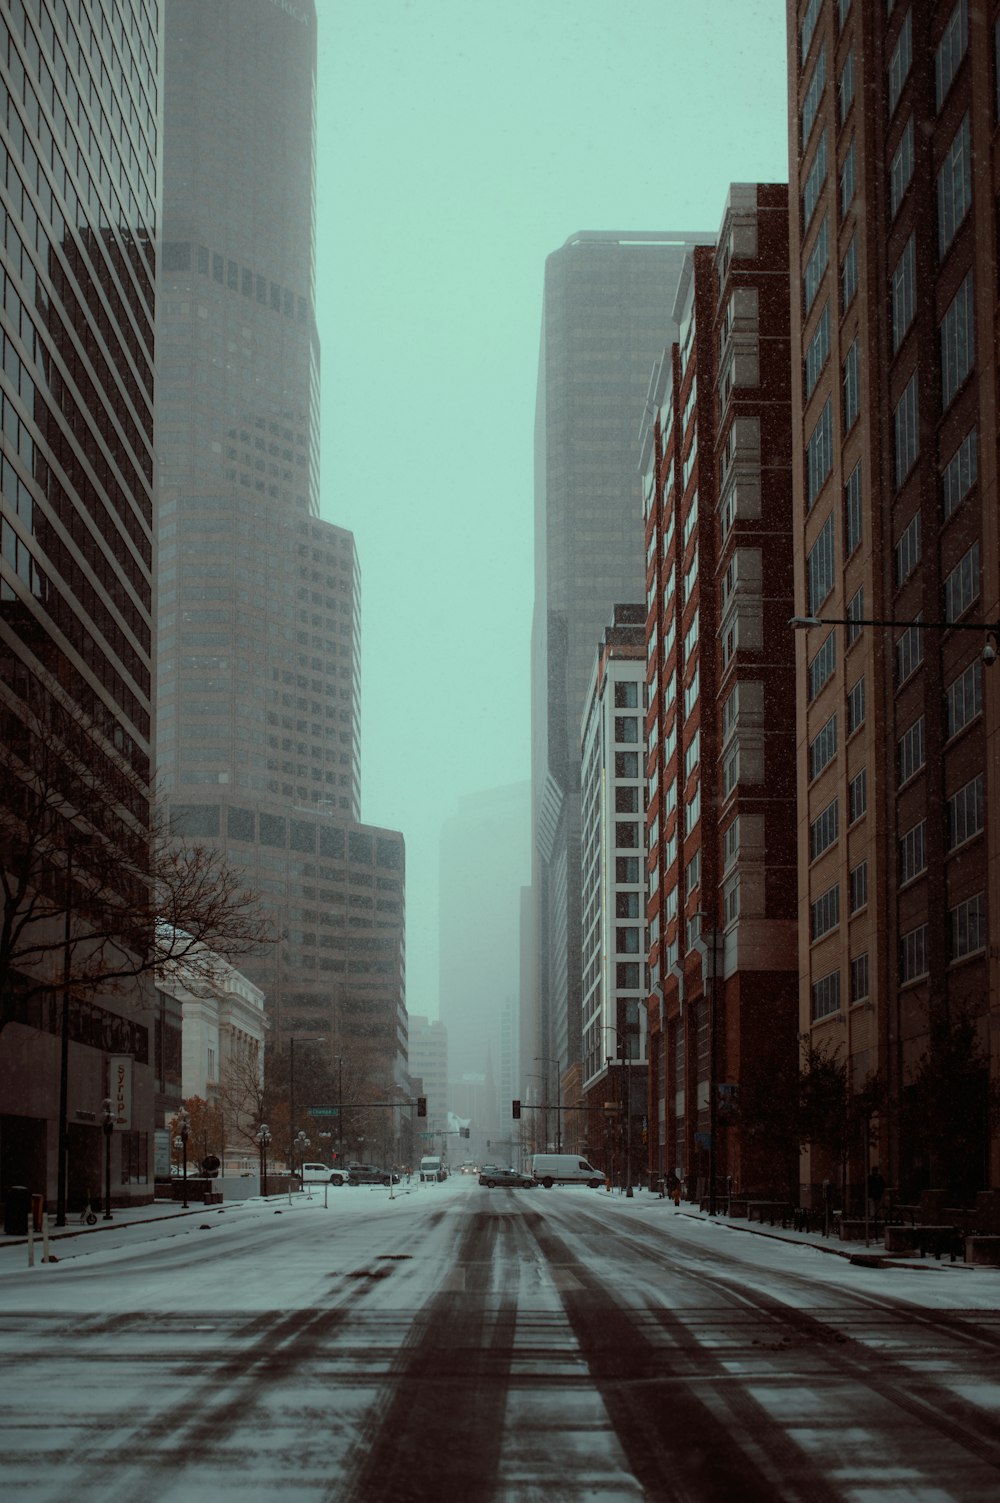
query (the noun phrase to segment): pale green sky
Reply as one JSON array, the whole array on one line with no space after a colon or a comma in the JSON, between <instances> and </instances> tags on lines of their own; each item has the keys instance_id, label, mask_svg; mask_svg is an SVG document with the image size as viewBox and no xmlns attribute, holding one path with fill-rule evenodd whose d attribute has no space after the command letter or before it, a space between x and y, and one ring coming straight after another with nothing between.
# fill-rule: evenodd
<instances>
[{"instance_id":1,"label":"pale green sky","mask_svg":"<svg viewBox=\"0 0 1000 1503\"><path fill-rule=\"evenodd\" d=\"M408 1004L412 1012L437 1015L438 833L460 795L526 778L529 771L529 649L533 594L533 425L544 257L578 230L716 230L730 181L779 181L787 178L785 15L781 0L319 0L318 309L323 360L322 507L325 518L354 530L363 578L363 686L362 818L404 831L407 846Z\"/></svg>"}]
</instances>

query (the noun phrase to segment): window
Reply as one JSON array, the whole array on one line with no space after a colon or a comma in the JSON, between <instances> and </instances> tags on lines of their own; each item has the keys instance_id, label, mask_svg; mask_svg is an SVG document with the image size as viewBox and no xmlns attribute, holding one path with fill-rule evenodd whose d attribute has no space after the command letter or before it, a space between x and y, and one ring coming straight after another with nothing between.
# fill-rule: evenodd
<instances>
[{"instance_id":1,"label":"window","mask_svg":"<svg viewBox=\"0 0 1000 1503\"><path fill-rule=\"evenodd\" d=\"M948 21L935 55L935 86L936 110L940 111L968 45L968 0L959 0Z\"/></svg>"},{"instance_id":2,"label":"window","mask_svg":"<svg viewBox=\"0 0 1000 1503\"><path fill-rule=\"evenodd\" d=\"M740 846L740 819L737 815L724 832L723 843L724 858L723 865L725 871L738 857Z\"/></svg>"},{"instance_id":3,"label":"window","mask_svg":"<svg viewBox=\"0 0 1000 1503\"><path fill-rule=\"evenodd\" d=\"M915 234L911 234L891 275L891 308L893 353L897 352L914 319L916 306L916 277Z\"/></svg>"},{"instance_id":4,"label":"window","mask_svg":"<svg viewBox=\"0 0 1000 1503\"><path fill-rule=\"evenodd\" d=\"M801 65L804 66L822 7L822 0L809 0L805 14L803 18L801 30Z\"/></svg>"},{"instance_id":5,"label":"window","mask_svg":"<svg viewBox=\"0 0 1000 1503\"><path fill-rule=\"evenodd\" d=\"M838 799L834 798L810 825L810 860L815 859L831 846L838 838Z\"/></svg>"},{"instance_id":6,"label":"window","mask_svg":"<svg viewBox=\"0 0 1000 1503\"><path fill-rule=\"evenodd\" d=\"M807 588L810 615L816 615L833 588L835 564L834 535L834 517L831 511L808 555L807 570L808 583Z\"/></svg>"},{"instance_id":7,"label":"window","mask_svg":"<svg viewBox=\"0 0 1000 1503\"><path fill-rule=\"evenodd\" d=\"M846 613L849 624L847 630L848 644L849 648L860 636L863 628L860 623L864 620L864 589L862 585L849 602Z\"/></svg>"},{"instance_id":8,"label":"window","mask_svg":"<svg viewBox=\"0 0 1000 1503\"><path fill-rule=\"evenodd\" d=\"M945 520L950 516L969 492L977 478L977 431L974 427L963 440L942 473L942 509Z\"/></svg>"},{"instance_id":9,"label":"window","mask_svg":"<svg viewBox=\"0 0 1000 1503\"><path fill-rule=\"evenodd\" d=\"M850 10L851 0L837 0L838 24L838 31L842 32L844 28L848 14Z\"/></svg>"},{"instance_id":10,"label":"window","mask_svg":"<svg viewBox=\"0 0 1000 1503\"><path fill-rule=\"evenodd\" d=\"M842 311L846 311L853 299L857 290L857 261L856 236L853 235L841 264L841 303Z\"/></svg>"},{"instance_id":11,"label":"window","mask_svg":"<svg viewBox=\"0 0 1000 1503\"><path fill-rule=\"evenodd\" d=\"M690 834L700 818L701 786L699 782L691 799L685 806L685 837Z\"/></svg>"},{"instance_id":12,"label":"window","mask_svg":"<svg viewBox=\"0 0 1000 1503\"><path fill-rule=\"evenodd\" d=\"M840 1008L840 971L834 971L816 981L811 988L811 1017L814 1022L838 1012Z\"/></svg>"},{"instance_id":13,"label":"window","mask_svg":"<svg viewBox=\"0 0 1000 1503\"><path fill-rule=\"evenodd\" d=\"M850 999L853 1004L867 999L869 992L869 958L867 953L851 959L851 988Z\"/></svg>"},{"instance_id":14,"label":"window","mask_svg":"<svg viewBox=\"0 0 1000 1503\"><path fill-rule=\"evenodd\" d=\"M615 857L616 883L638 883L640 879L639 872L639 861L637 857Z\"/></svg>"},{"instance_id":15,"label":"window","mask_svg":"<svg viewBox=\"0 0 1000 1503\"><path fill-rule=\"evenodd\" d=\"M853 824L866 813L867 805L867 776L866 769L862 769L848 784L848 803L849 823Z\"/></svg>"},{"instance_id":16,"label":"window","mask_svg":"<svg viewBox=\"0 0 1000 1503\"><path fill-rule=\"evenodd\" d=\"M954 849L983 830L984 818L984 774L979 774L955 793L948 801L949 851Z\"/></svg>"},{"instance_id":17,"label":"window","mask_svg":"<svg viewBox=\"0 0 1000 1503\"><path fill-rule=\"evenodd\" d=\"M816 116L826 81L826 47L824 43L818 52L816 62L804 97L802 109L802 148L806 145Z\"/></svg>"},{"instance_id":18,"label":"window","mask_svg":"<svg viewBox=\"0 0 1000 1503\"><path fill-rule=\"evenodd\" d=\"M635 926L616 926L616 949L617 953L634 954L639 953L639 941L640 929Z\"/></svg>"},{"instance_id":19,"label":"window","mask_svg":"<svg viewBox=\"0 0 1000 1503\"><path fill-rule=\"evenodd\" d=\"M832 409L829 397L809 438L807 446L807 506L811 507L823 486L832 466Z\"/></svg>"},{"instance_id":20,"label":"window","mask_svg":"<svg viewBox=\"0 0 1000 1503\"><path fill-rule=\"evenodd\" d=\"M685 753L685 778L689 777L691 773L698 764L700 759L700 730L694 733Z\"/></svg>"},{"instance_id":21,"label":"window","mask_svg":"<svg viewBox=\"0 0 1000 1503\"><path fill-rule=\"evenodd\" d=\"M951 244L970 207L972 194L970 121L967 113L958 128L939 171L937 180L938 240L939 255L943 258Z\"/></svg>"},{"instance_id":22,"label":"window","mask_svg":"<svg viewBox=\"0 0 1000 1503\"><path fill-rule=\"evenodd\" d=\"M981 892L959 904L949 910L949 928L950 934L949 959L953 961L984 949L986 944L986 908L985 893Z\"/></svg>"},{"instance_id":23,"label":"window","mask_svg":"<svg viewBox=\"0 0 1000 1503\"><path fill-rule=\"evenodd\" d=\"M982 661L977 657L948 687L946 692L947 734L949 738L955 735L982 713L983 706L982 687Z\"/></svg>"},{"instance_id":24,"label":"window","mask_svg":"<svg viewBox=\"0 0 1000 1503\"><path fill-rule=\"evenodd\" d=\"M639 813L639 788L635 785L623 785L615 788L615 806L616 812L627 813Z\"/></svg>"},{"instance_id":25,"label":"window","mask_svg":"<svg viewBox=\"0 0 1000 1503\"><path fill-rule=\"evenodd\" d=\"M914 625L906 629L896 642L896 658L897 686L903 683L923 661L923 636L918 622L923 618L918 615Z\"/></svg>"},{"instance_id":26,"label":"window","mask_svg":"<svg viewBox=\"0 0 1000 1503\"><path fill-rule=\"evenodd\" d=\"M947 310L940 327L942 390L942 407L947 408L972 369L975 356L973 275L970 270Z\"/></svg>"},{"instance_id":27,"label":"window","mask_svg":"<svg viewBox=\"0 0 1000 1503\"><path fill-rule=\"evenodd\" d=\"M907 120L898 144L890 163L889 186L890 218L895 218L913 174L915 161L914 146L914 123L911 115Z\"/></svg>"},{"instance_id":28,"label":"window","mask_svg":"<svg viewBox=\"0 0 1000 1503\"><path fill-rule=\"evenodd\" d=\"M853 48L847 55L840 76L838 84L838 114L840 125L844 123L854 98L854 75Z\"/></svg>"},{"instance_id":29,"label":"window","mask_svg":"<svg viewBox=\"0 0 1000 1503\"><path fill-rule=\"evenodd\" d=\"M924 766L925 756L924 717L920 716L910 727L897 742L898 781L900 788Z\"/></svg>"},{"instance_id":30,"label":"window","mask_svg":"<svg viewBox=\"0 0 1000 1503\"><path fill-rule=\"evenodd\" d=\"M903 935L900 942L899 984L905 984L927 974L928 967L927 958L927 925L923 924Z\"/></svg>"},{"instance_id":31,"label":"window","mask_svg":"<svg viewBox=\"0 0 1000 1503\"><path fill-rule=\"evenodd\" d=\"M617 821L615 827L615 842L617 848L635 848L639 847L638 824L633 822Z\"/></svg>"},{"instance_id":32,"label":"window","mask_svg":"<svg viewBox=\"0 0 1000 1503\"><path fill-rule=\"evenodd\" d=\"M805 364L805 394L808 399L815 387L816 383L829 355L830 343L830 320L829 301L824 304L816 324L814 332L806 351Z\"/></svg>"},{"instance_id":33,"label":"window","mask_svg":"<svg viewBox=\"0 0 1000 1503\"><path fill-rule=\"evenodd\" d=\"M849 872L849 897L851 914L856 913L867 905L868 897L868 861L863 861Z\"/></svg>"},{"instance_id":34,"label":"window","mask_svg":"<svg viewBox=\"0 0 1000 1503\"><path fill-rule=\"evenodd\" d=\"M821 938L839 925L839 885L835 885L817 899L811 906L810 917L810 934L813 941Z\"/></svg>"},{"instance_id":35,"label":"window","mask_svg":"<svg viewBox=\"0 0 1000 1503\"><path fill-rule=\"evenodd\" d=\"M813 248L806 263L803 280L804 294L804 312L808 313L818 291L829 260L829 236L828 219L825 215L819 226Z\"/></svg>"},{"instance_id":36,"label":"window","mask_svg":"<svg viewBox=\"0 0 1000 1503\"><path fill-rule=\"evenodd\" d=\"M978 541L970 547L944 581L944 619L949 622L957 621L980 594L980 547Z\"/></svg>"},{"instance_id":37,"label":"window","mask_svg":"<svg viewBox=\"0 0 1000 1503\"><path fill-rule=\"evenodd\" d=\"M616 752L614 756L614 764L615 776L619 778L638 778L639 774L638 761L638 754L634 752Z\"/></svg>"},{"instance_id":38,"label":"window","mask_svg":"<svg viewBox=\"0 0 1000 1503\"><path fill-rule=\"evenodd\" d=\"M699 694L700 670L696 667L693 678L684 691L684 718L687 719L691 714L697 702Z\"/></svg>"},{"instance_id":39,"label":"window","mask_svg":"<svg viewBox=\"0 0 1000 1503\"><path fill-rule=\"evenodd\" d=\"M833 715L809 745L809 770L810 780L815 779L833 759L837 750L837 736L836 715Z\"/></svg>"},{"instance_id":40,"label":"window","mask_svg":"<svg viewBox=\"0 0 1000 1503\"><path fill-rule=\"evenodd\" d=\"M849 557L861 543L862 532L861 487L861 466L859 461L852 471L844 487L845 553L845 557Z\"/></svg>"},{"instance_id":41,"label":"window","mask_svg":"<svg viewBox=\"0 0 1000 1503\"><path fill-rule=\"evenodd\" d=\"M839 181L840 218L844 219L856 192L855 147L855 142L853 136L851 142L841 166Z\"/></svg>"},{"instance_id":42,"label":"window","mask_svg":"<svg viewBox=\"0 0 1000 1503\"><path fill-rule=\"evenodd\" d=\"M921 521L919 511L912 518L895 544L894 555L894 565L895 583L898 588L909 576L921 558Z\"/></svg>"},{"instance_id":43,"label":"window","mask_svg":"<svg viewBox=\"0 0 1000 1503\"><path fill-rule=\"evenodd\" d=\"M689 894L700 885L701 875L701 852L699 848L693 855L685 870L685 891Z\"/></svg>"},{"instance_id":44,"label":"window","mask_svg":"<svg viewBox=\"0 0 1000 1503\"><path fill-rule=\"evenodd\" d=\"M803 232L808 228L820 196L821 189L827 175L827 134L825 128L819 137L813 159L805 179L803 190Z\"/></svg>"},{"instance_id":45,"label":"window","mask_svg":"<svg viewBox=\"0 0 1000 1503\"><path fill-rule=\"evenodd\" d=\"M859 354L857 338L849 348L842 367L843 423L844 432L848 432L858 418L860 402L859 373Z\"/></svg>"},{"instance_id":46,"label":"window","mask_svg":"<svg viewBox=\"0 0 1000 1503\"><path fill-rule=\"evenodd\" d=\"M901 837L898 843L899 867L899 880L901 885L906 884L925 871L927 866L926 847L926 822L921 820Z\"/></svg>"},{"instance_id":47,"label":"window","mask_svg":"<svg viewBox=\"0 0 1000 1503\"><path fill-rule=\"evenodd\" d=\"M888 107L890 118L899 101L904 85L912 64L912 15L909 9L904 18L889 64Z\"/></svg>"},{"instance_id":48,"label":"window","mask_svg":"<svg viewBox=\"0 0 1000 1503\"><path fill-rule=\"evenodd\" d=\"M809 665L808 671L809 685L809 700L813 700L830 678L836 666L836 640L834 632L830 632L818 652Z\"/></svg>"},{"instance_id":49,"label":"window","mask_svg":"<svg viewBox=\"0 0 1000 1503\"><path fill-rule=\"evenodd\" d=\"M634 716L615 716L615 741L621 743L636 743L638 739L638 719Z\"/></svg>"},{"instance_id":50,"label":"window","mask_svg":"<svg viewBox=\"0 0 1000 1503\"><path fill-rule=\"evenodd\" d=\"M853 734L865 721L865 680L863 676L848 690L847 703L848 735Z\"/></svg>"},{"instance_id":51,"label":"window","mask_svg":"<svg viewBox=\"0 0 1000 1503\"><path fill-rule=\"evenodd\" d=\"M616 707L629 708L636 708L638 704L638 685L636 681L617 681L614 686L614 703Z\"/></svg>"},{"instance_id":52,"label":"window","mask_svg":"<svg viewBox=\"0 0 1000 1503\"><path fill-rule=\"evenodd\" d=\"M895 468L895 483L898 490L912 469L919 451L917 380L915 371L894 410Z\"/></svg>"}]
</instances>

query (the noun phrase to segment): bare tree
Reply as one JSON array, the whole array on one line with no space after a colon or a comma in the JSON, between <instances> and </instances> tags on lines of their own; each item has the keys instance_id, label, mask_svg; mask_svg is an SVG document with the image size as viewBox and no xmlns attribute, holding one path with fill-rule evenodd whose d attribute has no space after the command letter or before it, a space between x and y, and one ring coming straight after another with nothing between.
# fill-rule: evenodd
<instances>
[{"instance_id":1,"label":"bare tree","mask_svg":"<svg viewBox=\"0 0 1000 1503\"><path fill-rule=\"evenodd\" d=\"M119 989L141 977L182 971L189 990L201 975L209 982L217 956L231 962L269 943L271 936L256 895L244 886L219 849L179 844L152 798L145 756L113 720L106 727L52 695L36 706L0 704L0 1025L26 1017L31 998L65 987L77 992Z\"/></svg>"}]
</instances>

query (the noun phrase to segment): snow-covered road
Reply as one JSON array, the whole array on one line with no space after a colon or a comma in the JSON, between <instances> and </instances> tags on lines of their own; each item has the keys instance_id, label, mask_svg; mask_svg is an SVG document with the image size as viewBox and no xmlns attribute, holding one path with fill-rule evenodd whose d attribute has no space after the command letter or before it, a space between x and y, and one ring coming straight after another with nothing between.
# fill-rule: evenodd
<instances>
[{"instance_id":1,"label":"snow-covered road","mask_svg":"<svg viewBox=\"0 0 1000 1503\"><path fill-rule=\"evenodd\" d=\"M932 1264L921 1270L860 1268L831 1256L686 1216L648 1195L629 1200L586 1190L486 1191L467 1178L390 1195L382 1187L296 1197L294 1205L255 1202L167 1222L114 1229L56 1244L57 1263L26 1269L23 1248L0 1248L0 1453L6 1497L112 1503L433 1500L437 1503L674 1499L695 1503L834 1503L993 1503L1000 1494L1000 1272Z\"/></svg>"}]
</instances>

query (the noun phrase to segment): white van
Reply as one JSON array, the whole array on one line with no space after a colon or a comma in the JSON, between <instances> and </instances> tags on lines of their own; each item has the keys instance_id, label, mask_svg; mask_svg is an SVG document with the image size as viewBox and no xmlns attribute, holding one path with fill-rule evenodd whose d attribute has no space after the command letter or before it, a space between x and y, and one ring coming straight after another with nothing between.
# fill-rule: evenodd
<instances>
[{"instance_id":1,"label":"white van","mask_svg":"<svg viewBox=\"0 0 1000 1503\"><path fill-rule=\"evenodd\" d=\"M421 1158L419 1175L422 1182L442 1182L446 1176L440 1156L428 1155Z\"/></svg>"},{"instance_id":2,"label":"white van","mask_svg":"<svg viewBox=\"0 0 1000 1503\"><path fill-rule=\"evenodd\" d=\"M605 1182L603 1173L584 1159L572 1154L541 1153L533 1155L532 1168L533 1179L547 1189L556 1184L585 1184L595 1188L601 1188Z\"/></svg>"}]
</instances>

